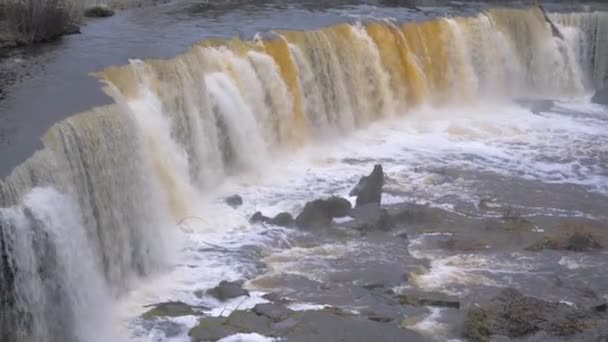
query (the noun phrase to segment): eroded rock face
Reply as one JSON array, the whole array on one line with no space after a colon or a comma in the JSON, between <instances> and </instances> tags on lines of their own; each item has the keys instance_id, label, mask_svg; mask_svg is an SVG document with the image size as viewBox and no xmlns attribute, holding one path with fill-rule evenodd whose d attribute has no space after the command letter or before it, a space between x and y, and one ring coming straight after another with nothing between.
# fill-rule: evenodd
<instances>
[{"instance_id":1,"label":"eroded rock face","mask_svg":"<svg viewBox=\"0 0 608 342\"><path fill-rule=\"evenodd\" d=\"M373 203L380 205L381 202L382 190L384 183L384 173L381 165L377 164L369 175L361 178L356 186L350 193L351 196L357 196L356 203L356 207L361 206L366 204Z\"/></svg>"},{"instance_id":2,"label":"eroded rock face","mask_svg":"<svg viewBox=\"0 0 608 342\"><path fill-rule=\"evenodd\" d=\"M491 341L491 336L496 335L505 336L511 338L518 338L532 335L542 332L550 336L570 336L584 332L589 329L595 329L600 326L608 328L608 322L603 314L595 310L585 310L564 304L550 302L535 298L525 296L515 289L505 289L489 301L473 305L468 311L464 321L463 334L472 341L481 342Z\"/></svg>"}]
</instances>

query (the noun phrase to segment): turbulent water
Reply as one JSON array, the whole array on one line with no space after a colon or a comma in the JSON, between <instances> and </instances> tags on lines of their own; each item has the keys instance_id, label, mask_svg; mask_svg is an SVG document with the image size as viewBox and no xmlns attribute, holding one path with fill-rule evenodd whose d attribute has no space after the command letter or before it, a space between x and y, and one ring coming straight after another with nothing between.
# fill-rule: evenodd
<instances>
[{"instance_id":1,"label":"turbulent water","mask_svg":"<svg viewBox=\"0 0 608 342\"><path fill-rule=\"evenodd\" d=\"M448 208L478 201L493 180L488 174L516 179L521 189L554 185L548 192L560 193L561 186L572 185L589 196L600 196L608 191L607 157L606 110L587 103L588 95L608 79L608 13L549 14L561 34L555 34L539 8L524 9L495 9L472 16L403 23L392 20L337 25L311 31L275 31L256 36L251 42L239 39L202 41L183 54L168 60L131 60L129 65L109 68L97 73L116 103L76 115L54 125L43 138L44 147L0 182L0 295L0 340L68 341L107 341L125 338L124 326L151 301L184 296L189 291L212 286L221 279L255 275L256 266L246 256L249 245L280 244L288 232L276 230L276 236L263 235L243 217L258 209L295 211L305 200L325 194L347 194L349 185L375 161L382 161L399 183L416 189L389 195L389 202L416 196ZM289 269L309 275L323 264L323 257L306 265L294 265L300 258L325 252L294 249L264 259L277 274ZM536 207L533 197L520 204L537 214L602 217L602 206ZM434 168L454 168L472 174L454 185L438 185L428 178ZM523 98L555 99L561 101L544 115L534 115L511 100ZM216 202L215 196L233 190L252 201L236 212ZM203 250L207 241L217 241L237 252L228 256ZM332 253L348 255L351 245L333 248ZM445 279L432 273L433 280L431 285L441 287ZM193 277L191 269L180 264L194 264L199 273ZM490 177L483 187L471 180Z\"/></svg>"}]
</instances>

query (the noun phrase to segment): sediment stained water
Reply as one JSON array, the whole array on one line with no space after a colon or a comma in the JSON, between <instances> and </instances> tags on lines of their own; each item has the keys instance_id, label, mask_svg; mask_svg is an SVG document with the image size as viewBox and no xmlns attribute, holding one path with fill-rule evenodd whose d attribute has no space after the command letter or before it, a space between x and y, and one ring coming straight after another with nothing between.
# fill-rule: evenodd
<instances>
[{"instance_id":1,"label":"sediment stained water","mask_svg":"<svg viewBox=\"0 0 608 342\"><path fill-rule=\"evenodd\" d=\"M106 68L96 73L114 103L86 111L56 123L43 137L43 147L0 182L0 228L2 309L0 337L12 340L61 341L122 340L184 341L198 317L187 315L171 319L146 320L140 317L149 304L179 300L217 316L266 301L260 296L269 290L293 299L292 308L303 310L331 305L356 313L369 309L404 321L401 325L439 340L458 337L455 314L448 310L421 311L387 305L362 289L378 283L395 291L416 289L440 291L465 297L492 287L517 287L532 295L556 301L578 301L570 292L585 283L598 298L607 297L608 278L600 271L607 261L605 252L584 255L532 253L523 249L566 220L605 225L608 185L607 108L589 103L590 94L605 81L607 12L549 14L564 38L555 35L539 8L495 8L470 14L413 21L408 9L401 19L384 15L385 8L366 5L337 11L358 19L310 30L277 30L245 38L203 40L171 59L133 59L126 65ZM351 187L377 163L381 163L388 178L382 203L389 206L406 202L427 203L442 219L407 225L408 240L397 232L362 235L343 229L321 234L250 223L248 219L257 210L269 216L284 211L296 215L308 200L335 195L347 197ZM253 297L222 303L201 293L223 280L246 280ZM528 230L513 235L486 225L512 209L531 222ZM464 253L439 247L448 236L457 236L491 246ZM225 205L223 198L238 192L245 201L237 210ZM558 286L552 277L566 273L581 278ZM479 202L490 198L500 209L479 211Z\"/></svg>"}]
</instances>

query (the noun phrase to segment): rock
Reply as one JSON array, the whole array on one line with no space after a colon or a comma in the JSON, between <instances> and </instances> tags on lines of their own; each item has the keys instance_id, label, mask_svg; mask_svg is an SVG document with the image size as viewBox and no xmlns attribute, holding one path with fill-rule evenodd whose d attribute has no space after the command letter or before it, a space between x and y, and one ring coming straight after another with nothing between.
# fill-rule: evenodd
<instances>
[{"instance_id":1,"label":"rock","mask_svg":"<svg viewBox=\"0 0 608 342\"><path fill-rule=\"evenodd\" d=\"M594 95L591 100L595 103L597 104L608 105L608 84L602 88L596 91Z\"/></svg>"},{"instance_id":2,"label":"rock","mask_svg":"<svg viewBox=\"0 0 608 342\"><path fill-rule=\"evenodd\" d=\"M393 228L393 222L391 217L386 209L380 208L378 204L372 203L367 204L356 207L351 210L351 217L353 217L353 221L347 223L347 226L362 231L377 231L375 230L387 231Z\"/></svg>"},{"instance_id":3,"label":"rock","mask_svg":"<svg viewBox=\"0 0 608 342\"><path fill-rule=\"evenodd\" d=\"M242 205L243 204L243 200L241 196L237 194L230 196L225 199L225 203L233 208L236 208Z\"/></svg>"},{"instance_id":4,"label":"rock","mask_svg":"<svg viewBox=\"0 0 608 342\"><path fill-rule=\"evenodd\" d=\"M280 335L284 340L292 342L342 341L357 342L367 342L372 341L393 342L414 341L419 342L430 341L430 339L410 330L400 328L394 324L379 322L358 317L338 315L322 310L318 311L307 311L294 313L292 317L297 323L291 322Z\"/></svg>"},{"instance_id":5,"label":"rock","mask_svg":"<svg viewBox=\"0 0 608 342\"><path fill-rule=\"evenodd\" d=\"M357 196L356 203L356 207L370 203L375 203L379 205L381 204L382 188L384 184L384 173L381 164L376 164L370 175L362 177L350 193L350 196Z\"/></svg>"},{"instance_id":6,"label":"rock","mask_svg":"<svg viewBox=\"0 0 608 342\"><path fill-rule=\"evenodd\" d=\"M216 298L221 301L226 301L226 300L243 296L249 296L249 292L247 290L243 289L241 283L237 282L220 281L219 285L207 291L207 294L212 296Z\"/></svg>"},{"instance_id":7,"label":"rock","mask_svg":"<svg viewBox=\"0 0 608 342\"><path fill-rule=\"evenodd\" d=\"M262 296L262 298L267 300L271 302L279 302L281 301L281 297L275 293L271 292L272 293L267 293Z\"/></svg>"},{"instance_id":8,"label":"rock","mask_svg":"<svg viewBox=\"0 0 608 342\"><path fill-rule=\"evenodd\" d=\"M600 244L592 233L575 232L566 237L562 236L547 237L527 248L527 250L534 251L539 251L547 249L556 250L566 250L576 252L586 252L603 248L601 244Z\"/></svg>"},{"instance_id":9,"label":"rock","mask_svg":"<svg viewBox=\"0 0 608 342\"><path fill-rule=\"evenodd\" d=\"M547 112L551 110L554 106L554 101L549 99L518 99L514 101L524 107L529 108L532 113L536 114L540 114L543 112Z\"/></svg>"},{"instance_id":10,"label":"rock","mask_svg":"<svg viewBox=\"0 0 608 342\"><path fill-rule=\"evenodd\" d=\"M602 304L598 305L593 308L595 311L602 312L607 312L608 306L607 302Z\"/></svg>"},{"instance_id":11,"label":"rock","mask_svg":"<svg viewBox=\"0 0 608 342\"><path fill-rule=\"evenodd\" d=\"M267 222L271 224L282 227L287 227L291 226L294 222L294 220L291 214L286 212L283 212L278 214Z\"/></svg>"},{"instance_id":12,"label":"rock","mask_svg":"<svg viewBox=\"0 0 608 342\"><path fill-rule=\"evenodd\" d=\"M302 229L321 228L330 227L333 218L348 216L351 208L350 202L346 199L334 196L327 199L318 199L307 203L301 213L296 217L295 221L297 226Z\"/></svg>"},{"instance_id":13,"label":"rock","mask_svg":"<svg viewBox=\"0 0 608 342\"><path fill-rule=\"evenodd\" d=\"M272 219L268 217L263 215L262 213L258 211L259 212L254 213L250 219L249 220L250 223L269 223L271 220Z\"/></svg>"},{"instance_id":14,"label":"rock","mask_svg":"<svg viewBox=\"0 0 608 342\"><path fill-rule=\"evenodd\" d=\"M258 304L252 309L256 314L264 316L270 319L275 322L279 322L288 318L293 311L283 306L277 304L267 303L261 303L263 304Z\"/></svg>"},{"instance_id":15,"label":"rock","mask_svg":"<svg viewBox=\"0 0 608 342\"><path fill-rule=\"evenodd\" d=\"M189 305L182 302L176 301L178 302L168 302L156 304L154 308L144 313L142 316L147 319L151 319L159 317L177 317L179 316L194 315L198 313Z\"/></svg>"},{"instance_id":16,"label":"rock","mask_svg":"<svg viewBox=\"0 0 608 342\"><path fill-rule=\"evenodd\" d=\"M525 296L513 289L504 289L496 296L490 300L480 304L476 304L468 310L463 325L463 332L464 336L475 342L485 342L490 341L490 335L502 335L511 338L520 338L544 331L550 336L570 336L592 328L605 322L606 318L591 310L586 311L565 304L549 302L539 299Z\"/></svg>"},{"instance_id":17,"label":"rock","mask_svg":"<svg viewBox=\"0 0 608 342\"><path fill-rule=\"evenodd\" d=\"M405 294L397 296L397 299L401 305L422 306L440 307L447 308L451 308L460 309L460 302L458 299L450 297L444 294L440 293L421 293L419 294Z\"/></svg>"},{"instance_id":18,"label":"rock","mask_svg":"<svg viewBox=\"0 0 608 342\"><path fill-rule=\"evenodd\" d=\"M264 335L272 335L274 334L271 329L272 320L266 316L258 315L257 313L250 311L234 311L227 317L226 324L239 330L245 332L255 332Z\"/></svg>"},{"instance_id":19,"label":"rock","mask_svg":"<svg viewBox=\"0 0 608 342\"><path fill-rule=\"evenodd\" d=\"M99 5L95 5L88 7L84 10L84 16L87 17L93 18L109 17L114 15L116 11L105 5L101 4Z\"/></svg>"},{"instance_id":20,"label":"rock","mask_svg":"<svg viewBox=\"0 0 608 342\"><path fill-rule=\"evenodd\" d=\"M192 342L215 341L219 340L223 338L241 332L238 328L226 325L225 326L226 319L219 317L207 317L201 319L197 325L190 330L188 334L190 337Z\"/></svg>"}]
</instances>

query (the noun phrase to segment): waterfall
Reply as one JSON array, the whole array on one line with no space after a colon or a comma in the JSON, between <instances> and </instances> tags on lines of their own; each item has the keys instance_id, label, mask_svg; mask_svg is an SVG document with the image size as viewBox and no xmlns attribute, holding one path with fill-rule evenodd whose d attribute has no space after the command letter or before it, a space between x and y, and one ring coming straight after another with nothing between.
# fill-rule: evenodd
<instances>
[{"instance_id":1,"label":"waterfall","mask_svg":"<svg viewBox=\"0 0 608 342\"><path fill-rule=\"evenodd\" d=\"M420 106L470 105L483 101L506 100L523 97L576 98L602 84L608 75L607 13L551 14L565 38L556 37L539 8L524 9L494 9L471 17L443 18L423 22L401 23L390 21L336 25L312 31L276 31L264 38L203 41L172 60L132 60L128 65L108 68L96 74L116 103L76 115L54 125L43 138L44 147L0 183L0 313L0 340L70 341L114 340L102 325L108 314L108 302L129 288L131 281L161 269L166 266L174 224L187 215L196 215L194 204L203 192L230 174L262 168L275 153L290 152L312 140L347 133L380 119L402 115Z\"/></svg>"}]
</instances>

